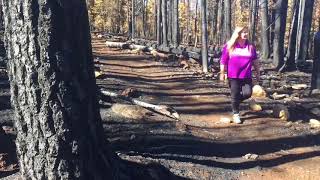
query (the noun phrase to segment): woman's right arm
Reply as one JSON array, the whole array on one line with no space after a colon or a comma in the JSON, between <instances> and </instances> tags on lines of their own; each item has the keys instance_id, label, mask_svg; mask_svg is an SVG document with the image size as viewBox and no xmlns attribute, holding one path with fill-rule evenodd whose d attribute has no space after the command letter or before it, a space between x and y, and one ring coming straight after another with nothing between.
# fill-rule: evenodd
<instances>
[{"instance_id":1,"label":"woman's right arm","mask_svg":"<svg viewBox=\"0 0 320 180\"><path fill-rule=\"evenodd\" d=\"M220 62L220 75L219 79L222 81L224 81L226 79L225 74L225 70L227 69L227 65L229 60L229 55L227 47L227 46L226 44L223 48L221 57Z\"/></svg>"}]
</instances>

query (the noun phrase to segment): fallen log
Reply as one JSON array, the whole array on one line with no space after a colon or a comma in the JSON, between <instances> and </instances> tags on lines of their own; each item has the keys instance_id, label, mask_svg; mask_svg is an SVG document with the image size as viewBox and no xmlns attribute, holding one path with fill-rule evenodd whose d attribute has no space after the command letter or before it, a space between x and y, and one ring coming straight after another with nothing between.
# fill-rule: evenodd
<instances>
[{"instance_id":1,"label":"fallen log","mask_svg":"<svg viewBox=\"0 0 320 180\"><path fill-rule=\"evenodd\" d=\"M154 57L164 59L170 59L171 55L159 52L155 49L151 47L140 45L133 44L121 42L114 42L106 41L105 44L107 47L112 48L129 49L130 49L137 53L142 51L143 52L150 52Z\"/></svg>"},{"instance_id":2,"label":"fallen log","mask_svg":"<svg viewBox=\"0 0 320 180\"><path fill-rule=\"evenodd\" d=\"M104 95L117 98L128 101L134 104L145 108L150 109L154 111L167 116L175 119L179 119L180 117L178 113L171 107L164 105L156 105L144 102L130 97L128 97L118 94L117 93L105 90L101 90L101 93Z\"/></svg>"}]
</instances>

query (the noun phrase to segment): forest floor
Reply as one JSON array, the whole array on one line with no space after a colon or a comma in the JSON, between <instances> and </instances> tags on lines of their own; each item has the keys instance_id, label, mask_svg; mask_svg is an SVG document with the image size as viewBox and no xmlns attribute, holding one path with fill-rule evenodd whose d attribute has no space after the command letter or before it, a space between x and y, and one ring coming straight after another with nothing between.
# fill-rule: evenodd
<instances>
[{"instance_id":1,"label":"forest floor","mask_svg":"<svg viewBox=\"0 0 320 180\"><path fill-rule=\"evenodd\" d=\"M128 88L135 89L137 99L145 102L171 106L180 114L180 118L176 120L118 99L112 98L111 102L100 101L104 129L113 149L122 159L140 164L160 164L168 170L174 179L250 179L254 180L259 179L320 179L320 128L310 126L309 118L318 118L320 102L320 98L306 96L309 88L287 92L287 99L277 100L270 99L272 90L268 91L268 98L256 100L262 105L263 110L259 112L249 111L248 102L241 104L243 124L237 124L226 122L226 118L231 118L229 92L227 84L217 80L215 76L202 74L200 67L195 64L190 65L187 69L181 67L180 61L157 61L152 55L144 53L136 53L130 50L112 49L104 47L104 39L93 39L93 48L96 65L100 70L102 74L97 80L98 87L119 93ZM6 78L0 78L0 122L6 134L1 136L1 156L15 156L13 143L14 139L14 133L12 128L13 112L9 104L9 85ZM276 90L290 85L303 83L310 84L310 73L294 72L277 74L265 63L262 77L264 86L269 86ZM301 105L306 109L296 108L289 121L284 121L273 116L274 105L283 103L287 105L288 101ZM14 162L8 162L0 168L0 177L13 178L18 169ZM2 148L2 139L9 139L11 143L7 149Z\"/></svg>"}]
</instances>

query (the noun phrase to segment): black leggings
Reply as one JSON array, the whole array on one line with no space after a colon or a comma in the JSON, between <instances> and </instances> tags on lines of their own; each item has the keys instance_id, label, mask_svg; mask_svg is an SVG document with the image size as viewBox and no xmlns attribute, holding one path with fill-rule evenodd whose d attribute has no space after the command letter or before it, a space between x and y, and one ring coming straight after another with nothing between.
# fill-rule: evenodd
<instances>
[{"instance_id":1,"label":"black leggings","mask_svg":"<svg viewBox=\"0 0 320 180\"><path fill-rule=\"evenodd\" d=\"M239 107L241 102L246 99L250 98L252 94L252 80L251 78L243 79L229 78L229 85L231 92L231 100L232 110L234 114L238 114L239 112Z\"/></svg>"}]
</instances>

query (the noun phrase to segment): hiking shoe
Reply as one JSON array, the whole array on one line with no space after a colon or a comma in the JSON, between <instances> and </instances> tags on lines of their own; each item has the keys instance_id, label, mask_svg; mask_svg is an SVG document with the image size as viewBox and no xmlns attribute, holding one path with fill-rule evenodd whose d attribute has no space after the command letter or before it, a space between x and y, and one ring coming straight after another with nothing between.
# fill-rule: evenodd
<instances>
[{"instance_id":1,"label":"hiking shoe","mask_svg":"<svg viewBox=\"0 0 320 180\"><path fill-rule=\"evenodd\" d=\"M238 114L233 114L233 122L237 124L243 123L242 122L240 118L240 115Z\"/></svg>"}]
</instances>

